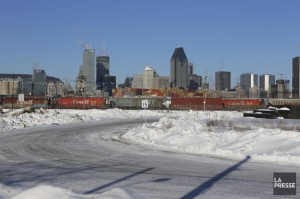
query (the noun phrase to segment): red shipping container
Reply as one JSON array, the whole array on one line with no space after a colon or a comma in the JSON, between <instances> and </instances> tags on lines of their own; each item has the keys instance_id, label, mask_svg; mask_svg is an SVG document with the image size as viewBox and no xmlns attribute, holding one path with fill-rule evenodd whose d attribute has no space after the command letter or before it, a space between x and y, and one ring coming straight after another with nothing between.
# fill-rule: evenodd
<instances>
[{"instance_id":1,"label":"red shipping container","mask_svg":"<svg viewBox=\"0 0 300 199\"><path fill-rule=\"evenodd\" d=\"M2 103L3 107L7 108L11 108L12 106L15 108L19 108L31 106L36 105L41 105L48 104L48 98L43 96L31 96L27 95L29 96L24 96L24 101L20 101L18 100L18 96L12 96L14 97L8 96L2 98Z\"/></svg>"},{"instance_id":2,"label":"red shipping container","mask_svg":"<svg viewBox=\"0 0 300 199\"><path fill-rule=\"evenodd\" d=\"M260 106L262 101L259 99L224 99L222 100L224 105L227 106Z\"/></svg>"},{"instance_id":3,"label":"red shipping container","mask_svg":"<svg viewBox=\"0 0 300 199\"><path fill-rule=\"evenodd\" d=\"M235 107L245 107L243 108L252 107L257 107L261 106L262 100L260 99L232 99L212 98L192 97L188 98L180 97L172 97L171 100L171 108L176 109L181 109L186 110L190 109L199 110L205 110L203 109L210 110L218 110L230 107L234 108ZM205 102L205 108L204 105L204 100Z\"/></svg>"},{"instance_id":4,"label":"red shipping container","mask_svg":"<svg viewBox=\"0 0 300 199\"><path fill-rule=\"evenodd\" d=\"M104 108L105 104L105 98L101 98L85 97L62 97L58 99L58 102L59 108L74 109L95 109Z\"/></svg>"},{"instance_id":5,"label":"red shipping container","mask_svg":"<svg viewBox=\"0 0 300 199\"><path fill-rule=\"evenodd\" d=\"M205 109L210 110L214 110L221 109L222 107L222 99L220 98L203 98L199 97L187 98L176 97L172 97L171 100L171 108L176 109L181 109L186 110L190 109L197 110L201 110ZM205 108L204 106L205 104Z\"/></svg>"}]
</instances>

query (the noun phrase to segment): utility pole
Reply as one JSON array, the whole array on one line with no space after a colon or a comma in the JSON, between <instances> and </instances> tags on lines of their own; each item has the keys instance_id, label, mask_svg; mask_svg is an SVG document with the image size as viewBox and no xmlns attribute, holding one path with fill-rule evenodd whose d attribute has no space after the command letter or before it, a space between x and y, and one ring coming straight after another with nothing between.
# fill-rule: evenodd
<instances>
[{"instance_id":1,"label":"utility pole","mask_svg":"<svg viewBox=\"0 0 300 199\"><path fill-rule=\"evenodd\" d=\"M45 91L44 96L44 101L45 107L44 107L46 110L47 106L46 96L47 92L47 80L45 80L44 87L45 85L45 89L44 93Z\"/></svg>"},{"instance_id":2,"label":"utility pole","mask_svg":"<svg viewBox=\"0 0 300 199\"><path fill-rule=\"evenodd\" d=\"M204 112L206 109L206 88L207 90L206 85L207 81L206 83L207 79L207 76L205 76L204 83L205 83L204 94L203 108Z\"/></svg>"},{"instance_id":3,"label":"utility pole","mask_svg":"<svg viewBox=\"0 0 300 199\"><path fill-rule=\"evenodd\" d=\"M12 112L14 108L13 98L14 86L14 78L15 74L12 74L12 81L13 79L12 86L12 94L11 98L12 106Z\"/></svg>"}]
</instances>

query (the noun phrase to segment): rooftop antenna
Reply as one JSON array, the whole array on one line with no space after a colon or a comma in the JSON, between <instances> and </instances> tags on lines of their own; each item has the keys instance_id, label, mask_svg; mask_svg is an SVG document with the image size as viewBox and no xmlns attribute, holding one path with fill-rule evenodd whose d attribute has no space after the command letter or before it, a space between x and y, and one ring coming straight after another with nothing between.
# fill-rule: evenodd
<instances>
[{"instance_id":1,"label":"rooftop antenna","mask_svg":"<svg viewBox=\"0 0 300 199\"><path fill-rule=\"evenodd\" d=\"M100 55L102 56L106 56L107 55L106 50L106 46L105 41L102 46L102 48L100 48Z\"/></svg>"}]
</instances>

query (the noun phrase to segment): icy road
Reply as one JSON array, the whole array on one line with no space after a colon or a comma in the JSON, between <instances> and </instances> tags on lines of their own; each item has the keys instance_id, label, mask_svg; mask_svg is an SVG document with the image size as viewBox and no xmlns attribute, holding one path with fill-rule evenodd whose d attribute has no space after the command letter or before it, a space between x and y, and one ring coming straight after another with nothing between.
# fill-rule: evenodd
<instances>
[{"instance_id":1,"label":"icy road","mask_svg":"<svg viewBox=\"0 0 300 199\"><path fill-rule=\"evenodd\" d=\"M122 139L121 135L134 126L142 124L144 119L113 119L65 125L49 126L28 128L0 133L0 183L10 187L21 187L25 189L41 184L46 184L61 188L70 189L75 192L87 195L101 193L114 188L120 188L129 190L144 198L282 198L282 196L273 196L273 172L296 172L299 176L300 168L296 166L253 161L250 156L242 159L229 159L163 151L131 143ZM298 196L290 196L284 198L295 198ZM297 190L300 190L298 182Z\"/></svg>"}]
</instances>

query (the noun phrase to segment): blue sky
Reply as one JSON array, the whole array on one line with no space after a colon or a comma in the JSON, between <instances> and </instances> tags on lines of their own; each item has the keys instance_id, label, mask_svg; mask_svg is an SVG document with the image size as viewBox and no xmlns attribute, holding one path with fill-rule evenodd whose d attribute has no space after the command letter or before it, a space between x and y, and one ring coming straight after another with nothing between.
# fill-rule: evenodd
<instances>
[{"instance_id":1,"label":"blue sky","mask_svg":"<svg viewBox=\"0 0 300 199\"><path fill-rule=\"evenodd\" d=\"M183 47L189 60L194 63L194 72L199 75L206 76L213 85L215 71L223 70L232 72L232 85L238 83L240 73L252 72L259 74L273 74L280 79L282 73L284 78L291 79L291 61L293 57L300 55L300 28L299 24L300 14L299 10L300 1L296 0L50 0L0 0L0 73L32 73L33 66L38 66L46 71L47 75L59 77L63 80L67 79L71 82L75 81L79 68L82 63L82 44L91 44L96 50L96 55L100 54L100 50L105 45L106 52L110 57L110 75L117 75L117 83L123 83L125 78L141 73L146 65L151 65L162 76L169 76L170 70L170 59L176 47Z\"/></svg>"}]
</instances>

